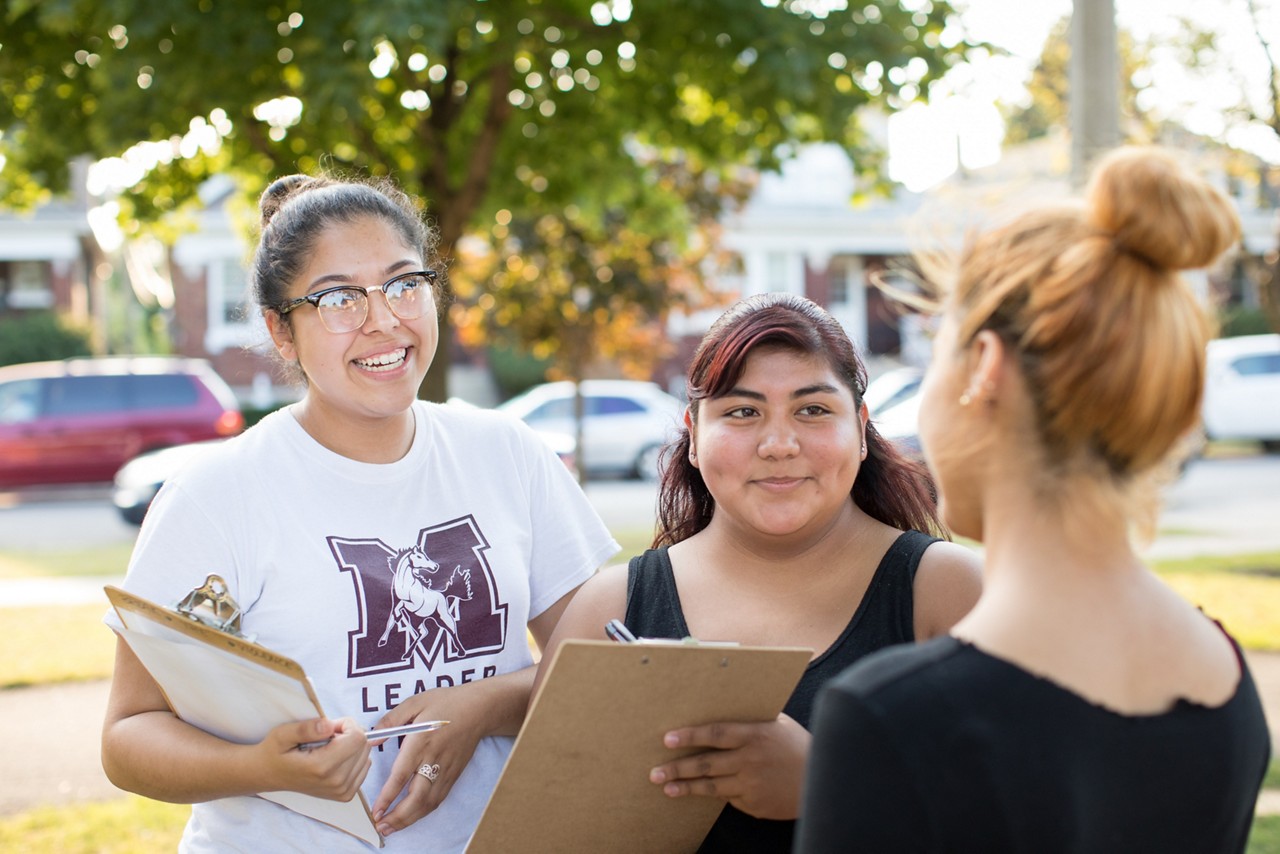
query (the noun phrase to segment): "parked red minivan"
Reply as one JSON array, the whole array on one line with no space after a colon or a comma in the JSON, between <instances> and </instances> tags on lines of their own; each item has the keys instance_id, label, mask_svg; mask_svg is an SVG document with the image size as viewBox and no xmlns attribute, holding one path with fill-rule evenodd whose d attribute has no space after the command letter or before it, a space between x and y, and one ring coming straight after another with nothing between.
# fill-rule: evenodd
<instances>
[{"instance_id":1,"label":"parked red minivan","mask_svg":"<svg viewBox=\"0 0 1280 854\"><path fill-rule=\"evenodd\" d=\"M153 449L237 434L243 430L243 417L233 392L205 360L173 357L131 356L100 358L80 358L0 367L0 488L49 484L111 481L118 469L133 456Z\"/></svg>"}]
</instances>

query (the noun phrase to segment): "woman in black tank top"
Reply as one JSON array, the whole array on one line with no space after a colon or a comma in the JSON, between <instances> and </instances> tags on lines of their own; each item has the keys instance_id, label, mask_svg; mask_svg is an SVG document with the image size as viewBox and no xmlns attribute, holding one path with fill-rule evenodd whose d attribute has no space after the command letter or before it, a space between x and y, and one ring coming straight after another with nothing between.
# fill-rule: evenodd
<instances>
[{"instance_id":1,"label":"woman in black tank top","mask_svg":"<svg viewBox=\"0 0 1280 854\"><path fill-rule=\"evenodd\" d=\"M942 634L971 607L980 589L977 557L965 548L941 541L932 488L925 470L877 434L862 398L868 377L851 341L831 315L806 298L767 293L740 301L715 322L692 360L686 384L690 400L679 435L664 451L654 547L625 566L609 567L583 586L563 615L543 662L550 662L561 638L601 638L605 622L621 618L637 636L731 641L758 646L803 646L815 654L781 716L769 723L724 722L675 730L665 735L664 745L696 752L651 769L618 769L618 773L644 773L670 797L712 797L726 804L701 851L789 851L809 747L808 720L816 689L858 658L887 646Z\"/></svg>"}]
</instances>

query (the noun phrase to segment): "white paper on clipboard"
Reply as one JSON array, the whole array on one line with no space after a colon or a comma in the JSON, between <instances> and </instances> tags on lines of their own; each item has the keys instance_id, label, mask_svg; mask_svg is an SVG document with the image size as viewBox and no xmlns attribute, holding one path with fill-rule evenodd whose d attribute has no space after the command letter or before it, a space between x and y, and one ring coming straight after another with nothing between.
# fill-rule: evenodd
<instances>
[{"instance_id":1,"label":"white paper on clipboard","mask_svg":"<svg viewBox=\"0 0 1280 854\"><path fill-rule=\"evenodd\" d=\"M312 687L300 664L238 635L238 619L231 625L212 620L197 611L163 607L109 584L104 590L124 625L121 636L162 690L173 711L181 720L226 740L239 743L256 743L279 724L325 716ZM376 847L383 846L362 791L345 803L295 792L262 792L259 796L346 832ZM211 575L201 592L222 581Z\"/></svg>"}]
</instances>

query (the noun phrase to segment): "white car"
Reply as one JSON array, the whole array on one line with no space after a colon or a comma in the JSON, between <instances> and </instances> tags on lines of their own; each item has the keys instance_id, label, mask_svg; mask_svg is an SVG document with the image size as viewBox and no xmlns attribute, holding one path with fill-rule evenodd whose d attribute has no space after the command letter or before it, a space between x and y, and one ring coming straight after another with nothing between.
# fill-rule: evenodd
<instances>
[{"instance_id":1,"label":"white car","mask_svg":"<svg viewBox=\"0 0 1280 854\"><path fill-rule=\"evenodd\" d=\"M868 384L862 399L870 411L873 419L893 407L918 393L924 377L924 370L912 367L901 367L892 369L878 376Z\"/></svg>"},{"instance_id":2,"label":"white car","mask_svg":"<svg viewBox=\"0 0 1280 854\"><path fill-rule=\"evenodd\" d=\"M924 371L918 368L904 367L888 371L870 382L864 395L864 401L869 409L871 420L880 436L893 441L907 454L918 458L921 453L918 431L918 416Z\"/></svg>"},{"instance_id":3,"label":"white car","mask_svg":"<svg viewBox=\"0 0 1280 854\"><path fill-rule=\"evenodd\" d=\"M1203 419L1206 435L1211 440L1259 440L1267 451L1280 452L1280 334L1264 334L1215 339L1208 344Z\"/></svg>"},{"instance_id":4,"label":"white car","mask_svg":"<svg viewBox=\"0 0 1280 854\"><path fill-rule=\"evenodd\" d=\"M226 440L209 440L207 441L177 445L140 454L121 467L115 476L112 491L112 502L126 521L139 526L157 493L167 478L192 459Z\"/></svg>"},{"instance_id":5,"label":"white car","mask_svg":"<svg viewBox=\"0 0 1280 854\"><path fill-rule=\"evenodd\" d=\"M576 463L590 474L620 475L654 479L658 476L658 455L663 445L674 437L684 406L683 402L664 391L656 383L624 380L587 380L582 383L584 420L582 446L576 449ZM575 437L574 403L575 389L573 382L564 381L538 385L499 405L497 409L522 420L538 431Z\"/></svg>"}]
</instances>

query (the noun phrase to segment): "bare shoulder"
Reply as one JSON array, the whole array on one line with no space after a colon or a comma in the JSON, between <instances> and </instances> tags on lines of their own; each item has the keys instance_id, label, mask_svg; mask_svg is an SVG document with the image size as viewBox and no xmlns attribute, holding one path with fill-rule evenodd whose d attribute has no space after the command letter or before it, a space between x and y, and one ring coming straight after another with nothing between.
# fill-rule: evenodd
<instances>
[{"instance_id":1,"label":"bare shoulder","mask_svg":"<svg viewBox=\"0 0 1280 854\"><path fill-rule=\"evenodd\" d=\"M975 551L963 545L942 541L930 545L922 555L913 586L915 605L914 621L917 639L924 639L943 634L969 611L977 601L982 589L981 558Z\"/></svg>"},{"instance_id":2,"label":"bare shoulder","mask_svg":"<svg viewBox=\"0 0 1280 854\"><path fill-rule=\"evenodd\" d=\"M627 565L613 565L602 569L580 586L560 617L545 648L538 667L531 696L535 696L547 669L561 643L570 639L606 639L604 627L610 619L621 619L625 616L627 587Z\"/></svg>"},{"instance_id":3,"label":"bare shoulder","mask_svg":"<svg viewBox=\"0 0 1280 854\"><path fill-rule=\"evenodd\" d=\"M611 619L622 619L625 615L627 592L627 565L613 565L603 568L582 585L569 603L556 628L554 637L559 640L570 638L583 638L604 639L603 625Z\"/></svg>"},{"instance_id":4,"label":"bare shoulder","mask_svg":"<svg viewBox=\"0 0 1280 854\"><path fill-rule=\"evenodd\" d=\"M943 540L932 544L922 554L918 573L929 573L958 574L964 576L981 577L982 557L973 549L957 543Z\"/></svg>"}]
</instances>

